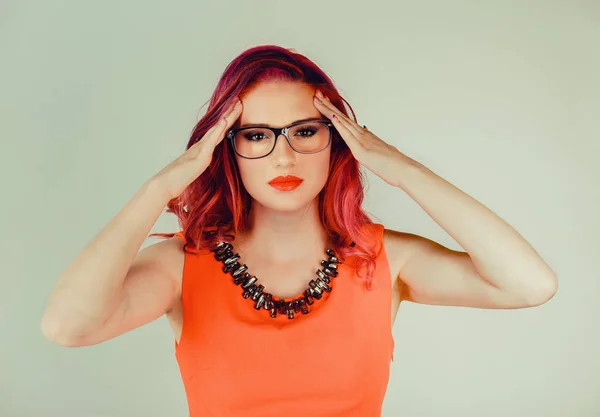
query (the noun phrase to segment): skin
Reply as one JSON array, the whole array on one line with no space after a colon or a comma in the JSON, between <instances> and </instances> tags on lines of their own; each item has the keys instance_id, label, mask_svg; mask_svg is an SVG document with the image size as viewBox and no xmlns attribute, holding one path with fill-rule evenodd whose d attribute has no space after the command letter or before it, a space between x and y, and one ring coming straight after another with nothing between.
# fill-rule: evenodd
<instances>
[{"instance_id":1,"label":"skin","mask_svg":"<svg viewBox=\"0 0 600 417\"><path fill-rule=\"evenodd\" d=\"M275 127L283 127L299 119L310 117L323 117L330 119L358 162L392 186L401 189L414 199L437 223L467 251L455 251L419 235L385 229L383 240L392 278L392 327L402 300L423 304L498 309L512 309L538 306L552 298L557 290L557 277L535 250L515 229L482 204L343 114L328 99L308 85L288 82L272 82L261 84L241 97L242 107L231 116L241 123L265 123ZM252 198L252 225L246 233L240 234L233 243L243 259L267 290L276 297L287 298L300 294L306 287L324 251L330 244L318 217L318 195L327 180L330 149L316 154L297 154L281 136L273 153L264 158L253 160L237 158L243 183ZM273 189L267 182L282 174L293 174L305 180L295 191L285 193ZM179 296L177 305L168 313L177 341L181 333L181 305ZM181 276L183 260L178 258L173 269L177 278ZM284 280L279 273L283 267L289 272Z\"/></svg>"},{"instance_id":2,"label":"skin","mask_svg":"<svg viewBox=\"0 0 600 417\"><path fill-rule=\"evenodd\" d=\"M320 222L318 210L318 197L328 178L331 145L321 152L312 154L301 154L293 150L282 135L278 140L272 153L263 158L251 160L236 156L241 178L244 186L252 198L251 227L246 233L240 233L232 243L246 264L252 267L252 272L271 294L279 298L291 298L303 292L313 277L315 268L323 258L325 249L332 244ZM240 97L242 109L234 126L259 123L277 127L286 126L297 120L323 116L313 103L314 88L303 83L279 82L274 81L260 84ZM275 177L288 174L304 179L300 186L291 192L282 192L270 186L268 182ZM181 302L167 314L177 340L181 334ZM400 303L399 284L394 280L394 296L392 302L392 320L394 320ZM401 258L389 259L392 276L396 276ZM282 267L287 271L285 280L280 279Z\"/></svg>"},{"instance_id":3,"label":"skin","mask_svg":"<svg viewBox=\"0 0 600 417\"><path fill-rule=\"evenodd\" d=\"M217 125L212 141L221 138L231 126L249 123L262 123L281 128L296 120L309 118L329 119L360 165L374 173L391 186L405 192L445 231L466 251L452 250L422 236L385 229L383 239L392 278L392 324L401 300L423 304L503 309L532 307L545 303L555 295L558 286L556 274L527 241L509 224L474 198L378 137L375 133L347 117L319 92L304 84L287 82L262 83L246 93L237 107L231 106L224 116L226 123ZM314 154L297 154L280 135L275 151L266 157L254 160L237 159L242 181L252 199L251 226L234 241L235 248L264 285L276 298L290 298L302 293L323 256L324 248L332 246L318 218L318 196L328 177L330 149ZM182 322L181 289L184 262L183 239L173 238L149 246L138 253L128 272L112 314L94 329L84 333L57 329L50 317L44 327L52 340L67 346L86 346L107 340L166 314L179 342ZM105 234L117 233L115 229L128 225L139 204L156 206L155 210L164 208L164 196L149 185L141 190ZM274 177L290 173L305 179L300 187L290 192L280 192L267 183ZM105 257L114 256L104 241ZM280 270L288 271L283 279ZM80 288L88 285L84 280Z\"/></svg>"}]
</instances>

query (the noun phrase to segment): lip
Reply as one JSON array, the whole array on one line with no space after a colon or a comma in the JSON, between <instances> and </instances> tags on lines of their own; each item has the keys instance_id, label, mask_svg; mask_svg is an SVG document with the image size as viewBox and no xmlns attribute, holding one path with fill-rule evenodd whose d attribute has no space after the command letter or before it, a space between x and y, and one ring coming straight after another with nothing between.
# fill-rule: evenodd
<instances>
[{"instance_id":1,"label":"lip","mask_svg":"<svg viewBox=\"0 0 600 417\"><path fill-rule=\"evenodd\" d=\"M290 191L296 189L303 181L302 179L291 175L285 176L279 176L271 180L268 184L274 188L281 191Z\"/></svg>"},{"instance_id":2,"label":"lip","mask_svg":"<svg viewBox=\"0 0 600 417\"><path fill-rule=\"evenodd\" d=\"M300 183L304 180L300 178L292 175L288 175L284 176L279 176L274 178L270 181L269 182L270 185L281 184L293 184Z\"/></svg>"}]
</instances>

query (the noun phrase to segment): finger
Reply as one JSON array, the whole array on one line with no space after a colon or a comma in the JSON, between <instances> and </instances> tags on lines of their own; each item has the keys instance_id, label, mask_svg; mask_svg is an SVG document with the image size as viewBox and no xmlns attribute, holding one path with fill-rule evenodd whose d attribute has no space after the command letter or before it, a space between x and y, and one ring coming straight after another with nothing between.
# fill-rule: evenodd
<instances>
[{"instance_id":1,"label":"finger","mask_svg":"<svg viewBox=\"0 0 600 417\"><path fill-rule=\"evenodd\" d=\"M338 109L327 99L319 99L316 95L314 101L317 108L320 111L326 116L333 121L332 116L333 118L334 113L338 118L337 123L342 125L350 132L354 135L358 137L360 133L360 127L354 122L345 115Z\"/></svg>"},{"instance_id":2,"label":"finger","mask_svg":"<svg viewBox=\"0 0 600 417\"><path fill-rule=\"evenodd\" d=\"M334 126L344 141L353 152L355 151L355 147L358 142L357 138L353 131L349 129L347 125L342 122L336 115L332 114L331 119Z\"/></svg>"},{"instance_id":3,"label":"finger","mask_svg":"<svg viewBox=\"0 0 600 417\"><path fill-rule=\"evenodd\" d=\"M243 105L242 105L241 101L238 100L227 109L224 114L221 118L218 123L213 126L215 128L210 133L210 140L215 146L223 140L225 136L225 134L233 124L238 119L241 114Z\"/></svg>"}]
</instances>

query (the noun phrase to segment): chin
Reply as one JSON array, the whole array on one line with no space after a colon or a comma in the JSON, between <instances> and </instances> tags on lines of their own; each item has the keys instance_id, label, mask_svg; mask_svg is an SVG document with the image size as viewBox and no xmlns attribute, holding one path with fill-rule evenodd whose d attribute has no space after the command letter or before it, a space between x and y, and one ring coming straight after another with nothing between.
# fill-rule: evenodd
<instances>
[{"instance_id":1,"label":"chin","mask_svg":"<svg viewBox=\"0 0 600 417\"><path fill-rule=\"evenodd\" d=\"M267 184L267 189L261 189L260 192L255 193L249 192L252 198L259 204L269 209L277 211L288 212L296 211L302 209L311 204L314 200L318 198L321 189L303 189L302 185L294 190L292 191L278 191Z\"/></svg>"}]
</instances>

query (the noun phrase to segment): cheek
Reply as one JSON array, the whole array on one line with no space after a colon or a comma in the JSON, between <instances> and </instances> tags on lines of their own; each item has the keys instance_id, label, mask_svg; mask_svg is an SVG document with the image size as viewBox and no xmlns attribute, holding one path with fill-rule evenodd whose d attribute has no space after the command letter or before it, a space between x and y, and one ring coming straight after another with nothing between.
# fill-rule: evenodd
<instances>
[{"instance_id":1,"label":"cheek","mask_svg":"<svg viewBox=\"0 0 600 417\"><path fill-rule=\"evenodd\" d=\"M314 173L316 177L317 177L324 182L327 178L329 174L329 154L323 156L325 157L319 159L312 164L315 168L312 172Z\"/></svg>"},{"instance_id":2,"label":"cheek","mask_svg":"<svg viewBox=\"0 0 600 417\"><path fill-rule=\"evenodd\" d=\"M258 161L252 161L241 158L239 158L237 162L241 179L246 188L251 188L253 183L255 183L261 179L263 175L262 173L261 164L255 162Z\"/></svg>"},{"instance_id":3,"label":"cheek","mask_svg":"<svg viewBox=\"0 0 600 417\"><path fill-rule=\"evenodd\" d=\"M318 157L315 155L303 165L302 170L299 171L310 184L311 193L314 192L318 192L323 188L327 181L329 176L329 165L330 163L329 154L318 155Z\"/></svg>"}]
</instances>

